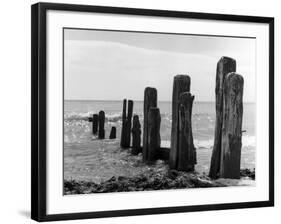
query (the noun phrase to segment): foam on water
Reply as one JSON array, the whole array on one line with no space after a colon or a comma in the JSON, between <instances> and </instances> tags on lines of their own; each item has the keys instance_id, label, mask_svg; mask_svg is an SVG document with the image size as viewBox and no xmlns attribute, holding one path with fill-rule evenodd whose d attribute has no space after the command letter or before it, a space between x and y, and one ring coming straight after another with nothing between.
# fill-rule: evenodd
<instances>
[{"instance_id":1,"label":"foam on water","mask_svg":"<svg viewBox=\"0 0 281 224\"><path fill-rule=\"evenodd\" d=\"M81 113L73 112L65 113L64 116L64 120L67 121L71 121L88 120L94 113L94 111L89 111L91 112ZM122 119L122 117L121 113L114 113L112 114L106 114L105 119L106 121L111 122L116 122Z\"/></svg>"},{"instance_id":2,"label":"foam on water","mask_svg":"<svg viewBox=\"0 0 281 224\"><path fill-rule=\"evenodd\" d=\"M194 146L198 149L202 148L209 149L213 148L214 141L213 139L203 140L194 139ZM254 147L256 143L255 138L255 136L251 136L245 135L246 136L242 136L242 147ZM167 147L169 148L171 143L170 142L169 140L162 140L161 142L161 146L163 147Z\"/></svg>"}]
</instances>

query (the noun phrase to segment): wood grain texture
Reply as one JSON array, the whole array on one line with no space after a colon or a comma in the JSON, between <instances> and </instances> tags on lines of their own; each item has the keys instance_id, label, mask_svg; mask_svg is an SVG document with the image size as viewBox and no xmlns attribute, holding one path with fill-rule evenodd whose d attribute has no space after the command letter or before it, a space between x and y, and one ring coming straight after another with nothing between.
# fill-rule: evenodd
<instances>
[{"instance_id":1,"label":"wood grain texture","mask_svg":"<svg viewBox=\"0 0 281 224\"><path fill-rule=\"evenodd\" d=\"M138 115L134 115L133 117L133 121L132 134L132 153L133 155L137 155L142 151L141 144L141 125L139 121L139 117Z\"/></svg>"},{"instance_id":2,"label":"wood grain texture","mask_svg":"<svg viewBox=\"0 0 281 224\"><path fill-rule=\"evenodd\" d=\"M225 178L240 179L240 162L241 158L242 136L242 129L243 107L243 90L244 80L242 76L236 73L229 73L225 79L223 91L224 92L223 101L224 108L223 115L222 140L221 164L220 175L221 178Z\"/></svg>"},{"instance_id":3,"label":"wood grain texture","mask_svg":"<svg viewBox=\"0 0 281 224\"><path fill-rule=\"evenodd\" d=\"M125 120L125 125L124 132L125 130L124 137L125 135L124 140L124 146L122 147L126 148L129 148L131 145L131 130L132 122L133 106L133 102L132 100L128 100L128 107L127 116Z\"/></svg>"},{"instance_id":4,"label":"wood grain texture","mask_svg":"<svg viewBox=\"0 0 281 224\"><path fill-rule=\"evenodd\" d=\"M98 138L100 139L104 139L105 137L105 131L104 127L105 119L105 113L104 111L100 111L98 116L99 118L98 126L99 126L98 134Z\"/></svg>"},{"instance_id":5,"label":"wood grain texture","mask_svg":"<svg viewBox=\"0 0 281 224\"><path fill-rule=\"evenodd\" d=\"M160 112L159 108L154 107L150 107L149 109L148 116L148 144L147 161L155 161L157 158L157 150L159 150L161 142L160 132L160 128L161 120Z\"/></svg>"},{"instance_id":6,"label":"wood grain texture","mask_svg":"<svg viewBox=\"0 0 281 224\"><path fill-rule=\"evenodd\" d=\"M143 159L145 161L147 161L148 157L148 117L149 109L152 107L157 107L157 92L156 88L148 87L146 87L144 93L144 110L143 115L144 119L143 124L143 151L142 149Z\"/></svg>"},{"instance_id":7,"label":"wood grain texture","mask_svg":"<svg viewBox=\"0 0 281 224\"><path fill-rule=\"evenodd\" d=\"M178 147L179 147L178 151L177 166L177 170L186 171L194 171L194 166L196 163L196 153L193 141L192 124L192 109L194 98L189 92L185 92L180 95L179 102L180 103L179 110L179 138Z\"/></svg>"},{"instance_id":8,"label":"wood grain texture","mask_svg":"<svg viewBox=\"0 0 281 224\"><path fill-rule=\"evenodd\" d=\"M233 59L229 57L223 57L218 61L217 65L216 78L216 86L215 90L216 98L216 115L215 132L214 143L211 160L209 175L212 178L217 178L219 175L220 170L221 152L222 121L222 117L224 108L223 107L223 86L226 75L231 72L235 72L236 70L236 61Z\"/></svg>"},{"instance_id":9,"label":"wood grain texture","mask_svg":"<svg viewBox=\"0 0 281 224\"><path fill-rule=\"evenodd\" d=\"M181 93L190 91L190 77L187 75L178 75L174 77L173 87L172 104L172 119L171 138L171 142L169 164L171 169L175 169L177 168L178 148L179 126L179 97Z\"/></svg>"}]
</instances>

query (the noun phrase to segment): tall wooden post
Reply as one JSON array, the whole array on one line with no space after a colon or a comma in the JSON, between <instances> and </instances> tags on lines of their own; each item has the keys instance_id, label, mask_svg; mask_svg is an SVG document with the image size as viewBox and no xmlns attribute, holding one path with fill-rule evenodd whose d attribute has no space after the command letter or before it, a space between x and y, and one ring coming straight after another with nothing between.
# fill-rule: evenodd
<instances>
[{"instance_id":1,"label":"tall wooden post","mask_svg":"<svg viewBox=\"0 0 281 224\"><path fill-rule=\"evenodd\" d=\"M104 139L105 137L104 123L105 121L105 115L104 111L100 111L99 114L99 120L98 125L99 123L98 138L100 139Z\"/></svg>"},{"instance_id":2,"label":"tall wooden post","mask_svg":"<svg viewBox=\"0 0 281 224\"><path fill-rule=\"evenodd\" d=\"M98 114L93 114L92 123L92 134L95 135L97 134L98 130L98 121L99 119Z\"/></svg>"},{"instance_id":3,"label":"tall wooden post","mask_svg":"<svg viewBox=\"0 0 281 224\"><path fill-rule=\"evenodd\" d=\"M125 130L126 116L127 116L126 114L126 110L127 100L125 99L124 98L123 103L122 119L121 137L120 146L123 148L125 145L125 138L126 136L125 134L126 130L125 132L126 128Z\"/></svg>"},{"instance_id":4,"label":"tall wooden post","mask_svg":"<svg viewBox=\"0 0 281 224\"><path fill-rule=\"evenodd\" d=\"M178 150L179 122L179 97L181 93L190 91L190 77L187 75L178 75L174 77L173 89L172 106L172 118L171 139L171 146L169 158L169 164L171 169L176 169L178 161L177 162L178 154Z\"/></svg>"},{"instance_id":5,"label":"tall wooden post","mask_svg":"<svg viewBox=\"0 0 281 224\"><path fill-rule=\"evenodd\" d=\"M148 116L148 139L147 143L148 148L147 155L147 161L153 161L157 159L157 152L160 148L161 141L160 134L160 128L161 118L159 108L154 107L150 107L149 109Z\"/></svg>"},{"instance_id":6,"label":"tall wooden post","mask_svg":"<svg viewBox=\"0 0 281 224\"><path fill-rule=\"evenodd\" d=\"M212 178L217 178L220 171L221 151L221 145L222 131L221 133L222 128L223 116L222 118L224 108L223 107L223 87L225 78L228 73L237 71L236 70L236 62L234 59L227 57L222 57L217 64L216 79L216 87L215 91L216 95L216 115L215 132L214 143L211 160L209 175Z\"/></svg>"},{"instance_id":7,"label":"tall wooden post","mask_svg":"<svg viewBox=\"0 0 281 224\"><path fill-rule=\"evenodd\" d=\"M128 148L130 147L131 137L131 126L132 122L133 106L133 102L132 100L128 100L128 111L126 110L127 106L127 101L125 98L123 101L122 124L120 146L123 148Z\"/></svg>"},{"instance_id":8,"label":"tall wooden post","mask_svg":"<svg viewBox=\"0 0 281 224\"><path fill-rule=\"evenodd\" d=\"M134 115L133 118L132 136L132 154L134 155L138 155L141 151L141 126L139 121L139 117L138 115Z\"/></svg>"},{"instance_id":9,"label":"tall wooden post","mask_svg":"<svg viewBox=\"0 0 281 224\"><path fill-rule=\"evenodd\" d=\"M144 116L143 125L143 148L142 153L144 162L145 161L147 161L148 157L148 117L149 109L152 107L157 107L157 92L156 88L148 87L146 87L144 93L144 107L143 118Z\"/></svg>"},{"instance_id":10,"label":"tall wooden post","mask_svg":"<svg viewBox=\"0 0 281 224\"><path fill-rule=\"evenodd\" d=\"M225 79L223 91L223 104L224 108L223 115L222 140L221 162L220 177L223 178L240 179L240 166L242 141L242 128L243 106L243 89L244 81L242 76L236 73L229 73Z\"/></svg>"},{"instance_id":11,"label":"tall wooden post","mask_svg":"<svg viewBox=\"0 0 281 224\"><path fill-rule=\"evenodd\" d=\"M128 111L127 116L125 122L125 126L124 143L123 148L128 148L130 147L131 139L131 130L133 107L133 102L132 100L128 100Z\"/></svg>"},{"instance_id":12,"label":"tall wooden post","mask_svg":"<svg viewBox=\"0 0 281 224\"><path fill-rule=\"evenodd\" d=\"M195 148L193 143L192 122L191 123L192 117L192 108L194 97L189 92L185 92L180 95L179 102L180 103L179 110L179 137L178 148L179 146L178 153L178 161L177 170L186 171L194 171L194 166L196 163L196 153Z\"/></svg>"}]
</instances>

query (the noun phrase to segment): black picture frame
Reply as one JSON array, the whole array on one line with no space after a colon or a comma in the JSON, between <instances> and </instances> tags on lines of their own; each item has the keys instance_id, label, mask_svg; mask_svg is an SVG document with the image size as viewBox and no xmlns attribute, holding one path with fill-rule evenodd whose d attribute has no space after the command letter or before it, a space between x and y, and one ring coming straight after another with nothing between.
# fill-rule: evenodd
<instances>
[{"instance_id":1,"label":"black picture frame","mask_svg":"<svg viewBox=\"0 0 281 224\"><path fill-rule=\"evenodd\" d=\"M32 103L31 108L31 125L32 129L31 152L31 173L32 177L31 184L31 218L38 221L46 221L78 219L125 216L171 213L199 211L246 208L263 207L274 206L274 18L266 17L231 15L174 11L154 10L148 9L109 7L83 5L43 3L32 4L31 23L32 28L31 32L32 40L31 57L32 61L31 68L32 81L31 86ZM236 203L216 204L189 206L167 207L106 211L78 213L60 214L54 214L50 215L46 214L46 116L46 88L46 12L49 10L61 10L66 11L104 13L131 15L177 18L185 18L226 21L264 23L269 25L269 109L269 201L263 201Z\"/></svg>"}]
</instances>

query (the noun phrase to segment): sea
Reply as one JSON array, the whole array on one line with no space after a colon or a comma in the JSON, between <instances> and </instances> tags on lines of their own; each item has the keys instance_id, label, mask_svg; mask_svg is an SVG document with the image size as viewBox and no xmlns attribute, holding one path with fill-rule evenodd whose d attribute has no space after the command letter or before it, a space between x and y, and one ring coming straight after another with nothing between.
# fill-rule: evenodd
<instances>
[{"instance_id":1,"label":"sea","mask_svg":"<svg viewBox=\"0 0 281 224\"><path fill-rule=\"evenodd\" d=\"M122 118L123 101L105 101L71 100L64 100L64 179L70 179L99 182L104 181L114 176L134 176L150 170L157 172L157 170L166 168L167 164L162 161L157 161L155 165L149 166L142 163L141 155L136 156L132 156L129 149L124 150L120 148L120 141ZM194 144L197 150L197 163L195 170L199 173L208 173L214 139L215 117L215 102L198 102L194 101L192 115L192 125ZM256 150L255 127L256 122L255 117L255 103L243 103L243 119L242 128L243 132L242 141L241 168L255 169L255 154ZM160 101L158 104L161 116L161 126L160 131L162 147L170 147L172 110L172 103ZM98 140L92 133L92 122L89 122L88 118L102 110L105 112L105 140ZM133 110L133 114L139 115L141 125L143 129L143 101L134 101ZM110 130L114 125L117 130L117 138L113 140L109 139Z\"/></svg>"}]
</instances>

